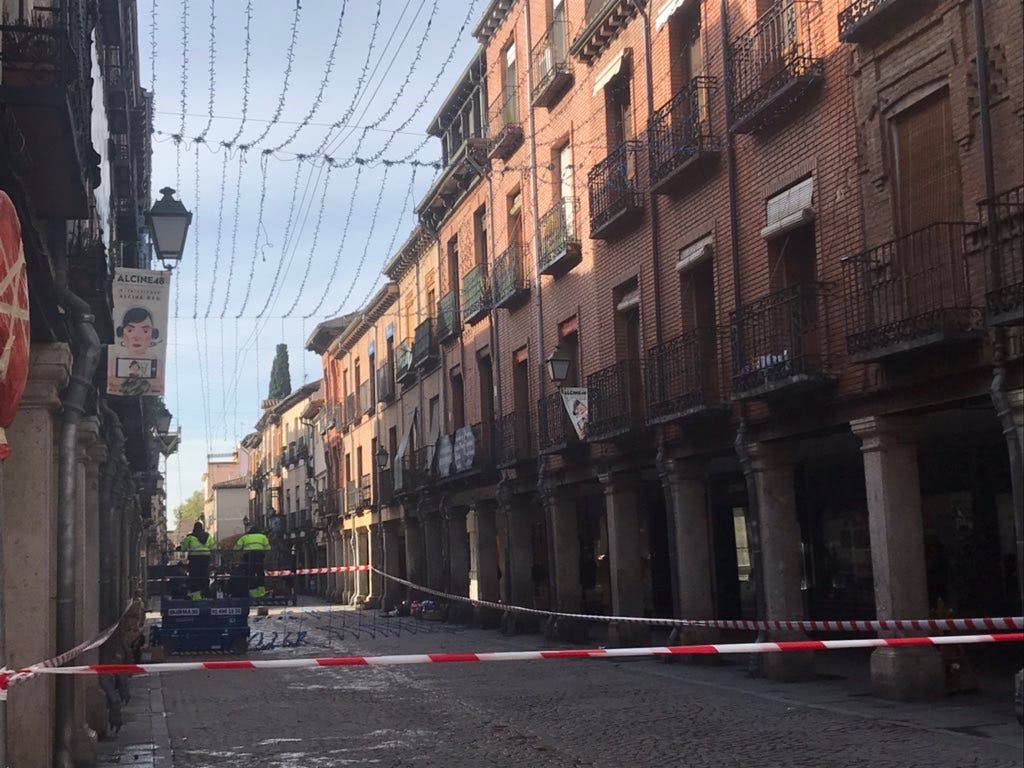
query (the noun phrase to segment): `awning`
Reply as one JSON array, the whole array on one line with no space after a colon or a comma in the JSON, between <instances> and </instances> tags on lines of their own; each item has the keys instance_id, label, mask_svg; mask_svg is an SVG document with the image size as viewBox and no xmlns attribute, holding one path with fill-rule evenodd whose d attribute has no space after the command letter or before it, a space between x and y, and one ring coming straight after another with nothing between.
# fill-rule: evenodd
<instances>
[{"instance_id":1,"label":"awning","mask_svg":"<svg viewBox=\"0 0 1024 768\"><path fill-rule=\"evenodd\" d=\"M626 311L635 307L638 307L640 303L640 295L639 288L634 288L624 295L615 307L619 311Z\"/></svg>"},{"instance_id":2,"label":"awning","mask_svg":"<svg viewBox=\"0 0 1024 768\"><path fill-rule=\"evenodd\" d=\"M417 408L414 408L396 452L395 459L400 459L404 456L409 444L412 429L417 417Z\"/></svg>"},{"instance_id":3,"label":"awning","mask_svg":"<svg viewBox=\"0 0 1024 768\"><path fill-rule=\"evenodd\" d=\"M766 239L777 237L813 220L814 214L812 206L814 179L813 175L766 200L766 225L761 231L761 236Z\"/></svg>"},{"instance_id":4,"label":"awning","mask_svg":"<svg viewBox=\"0 0 1024 768\"><path fill-rule=\"evenodd\" d=\"M663 26L667 23L673 14L689 2L689 0L667 0L662 5L656 15L655 22L656 31L660 31Z\"/></svg>"},{"instance_id":5,"label":"awning","mask_svg":"<svg viewBox=\"0 0 1024 768\"><path fill-rule=\"evenodd\" d=\"M611 61L597 76L594 82L593 89L593 96L599 94L622 70L625 59L629 49L622 49Z\"/></svg>"},{"instance_id":6,"label":"awning","mask_svg":"<svg viewBox=\"0 0 1024 768\"><path fill-rule=\"evenodd\" d=\"M676 271L681 271L689 268L701 261L712 256L714 241L713 235L709 234L699 240L681 249L676 267Z\"/></svg>"}]
</instances>

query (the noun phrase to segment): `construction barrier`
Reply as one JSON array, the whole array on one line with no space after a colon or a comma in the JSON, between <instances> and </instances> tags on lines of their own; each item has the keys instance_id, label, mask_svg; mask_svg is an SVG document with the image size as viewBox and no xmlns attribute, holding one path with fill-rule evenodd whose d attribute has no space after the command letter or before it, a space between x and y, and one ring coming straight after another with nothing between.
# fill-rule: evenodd
<instances>
[{"instance_id":1,"label":"construction barrier","mask_svg":"<svg viewBox=\"0 0 1024 768\"><path fill-rule=\"evenodd\" d=\"M425 664L432 663L493 662L676 656L694 656L842 650L861 648L933 646L1024 642L1024 633L954 636L787 641L774 642L643 647L492 652L416 654L307 658L254 661L241 660L144 664L111 664L39 669L38 673L63 675L156 674L169 672L356 667ZM9 673L1 673L0 686L6 686Z\"/></svg>"},{"instance_id":2,"label":"construction barrier","mask_svg":"<svg viewBox=\"0 0 1024 768\"><path fill-rule=\"evenodd\" d=\"M585 614L551 611L475 599L436 590L387 573L372 567L373 572L389 580L419 592L436 596L446 600L507 612L578 621L617 623L635 623L651 626L662 626L718 629L823 632L837 631L852 632L912 631L973 631L986 630L991 632L1024 629L1024 617L1003 617L928 619L833 620L829 621L799 620L792 621L684 619Z\"/></svg>"},{"instance_id":3,"label":"construction barrier","mask_svg":"<svg viewBox=\"0 0 1024 768\"><path fill-rule=\"evenodd\" d=\"M265 575L269 577L274 577L304 575L322 575L335 573L362 572L371 571L371 565L353 565L351 566L335 566L319 567L290 570L266 570Z\"/></svg>"}]
</instances>

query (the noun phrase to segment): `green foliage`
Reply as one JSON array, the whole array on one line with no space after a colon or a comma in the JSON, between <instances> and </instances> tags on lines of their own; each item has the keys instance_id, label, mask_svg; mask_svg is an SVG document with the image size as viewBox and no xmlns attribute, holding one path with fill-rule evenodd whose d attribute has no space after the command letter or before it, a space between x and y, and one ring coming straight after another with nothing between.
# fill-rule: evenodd
<instances>
[{"instance_id":1,"label":"green foliage","mask_svg":"<svg viewBox=\"0 0 1024 768\"><path fill-rule=\"evenodd\" d=\"M176 527L180 526L183 521L194 521L202 517L204 509L204 497L202 491L196 490L189 498L175 508L174 513L174 518Z\"/></svg>"},{"instance_id":2,"label":"green foliage","mask_svg":"<svg viewBox=\"0 0 1024 768\"><path fill-rule=\"evenodd\" d=\"M291 384L289 366L288 350L286 344L278 344L270 375L268 398L272 400L279 400L287 397L291 392Z\"/></svg>"}]
</instances>

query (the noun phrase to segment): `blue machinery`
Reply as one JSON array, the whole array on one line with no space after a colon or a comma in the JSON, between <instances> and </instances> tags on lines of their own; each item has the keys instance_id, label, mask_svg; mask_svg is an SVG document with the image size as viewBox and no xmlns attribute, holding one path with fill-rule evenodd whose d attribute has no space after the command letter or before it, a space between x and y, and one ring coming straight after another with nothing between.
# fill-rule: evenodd
<instances>
[{"instance_id":1,"label":"blue machinery","mask_svg":"<svg viewBox=\"0 0 1024 768\"><path fill-rule=\"evenodd\" d=\"M248 621L251 604L249 598L230 598L193 600L172 598L165 595L161 597L161 624L151 628L150 643L156 646L161 646L169 653L183 653L217 651L244 653L248 647L250 632Z\"/></svg>"}]
</instances>

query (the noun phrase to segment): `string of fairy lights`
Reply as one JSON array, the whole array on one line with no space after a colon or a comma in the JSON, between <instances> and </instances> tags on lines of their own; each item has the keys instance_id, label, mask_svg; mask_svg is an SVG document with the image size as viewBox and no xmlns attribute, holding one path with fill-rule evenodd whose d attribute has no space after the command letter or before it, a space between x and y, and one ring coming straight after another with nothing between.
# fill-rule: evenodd
<instances>
[{"instance_id":1,"label":"string of fairy lights","mask_svg":"<svg viewBox=\"0 0 1024 768\"><path fill-rule=\"evenodd\" d=\"M191 281L176 273L173 315L178 323L188 320L181 305L190 298L198 376L187 379L198 391L208 453L218 431L223 440L238 439L240 391L250 391L253 378L259 387L274 320L280 320L283 341L286 320L305 337L307 324L321 318L326 306L334 317L364 304L384 281L379 269L391 255L401 233L412 231L412 205L441 166L437 138L415 129L415 123L453 79L453 62L467 48L468 32L484 0L469 0L455 30L439 23L448 0L407 0L390 15L381 0L338 3L332 30L321 30L301 0L267 6L248 0L232 15L208 0L206 24L195 30L193 0L179 0L178 5L149 0L149 86L159 96L159 55L170 38L159 29L170 14L176 16L177 70L176 109L154 113L174 120L173 130L161 125L152 135L156 151L173 151L175 187L193 212L191 261L182 266ZM493 162L491 172L497 175L543 173L554 182L563 171L554 161L536 164ZM278 61L274 83L253 66L265 49ZM181 413L179 347L188 347L174 333L175 411ZM205 78L192 75L194 52L205 52ZM324 117L339 90L347 92L343 108ZM270 94L268 115L256 112L258 95ZM344 50L346 83L336 83L340 53ZM209 185L201 199L211 208L200 217L200 188L204 181ZM489 62L484 76L503 64L499 57ZM240 69L227 77L224 69L240 59ZM274 29L276 45L266 43L267 26ZM303 82L302 71L315 71L319 77ZM428 58L437 69L420 74ZM572 164L576 172L588 170L585 162ZM591 144L573 139L574 151ZM246 363L255 355L256 376ZM318 46L308 44L314 34L321 38ZM401 198L400 211L387 203ZM390 237L380 230L390 221ZM374 280L363 277L376 266ZM193 83L206 93L193 95ZM221 94L230 85L230 98Z\"/></svg>"}]
</instances>

